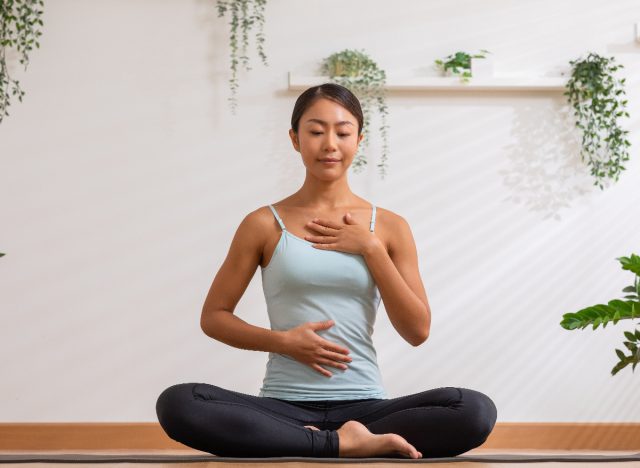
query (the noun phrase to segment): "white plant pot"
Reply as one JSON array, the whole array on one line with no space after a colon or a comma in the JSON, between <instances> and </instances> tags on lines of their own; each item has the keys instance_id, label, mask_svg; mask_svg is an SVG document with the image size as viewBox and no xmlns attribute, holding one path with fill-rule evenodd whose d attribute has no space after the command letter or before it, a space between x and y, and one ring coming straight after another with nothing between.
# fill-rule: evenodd
<instances>
[{"instance_id":1,"label":"white plant pot","mask_svg":"<svg viewBox=\"0 0 640 468\"><path fill-rule=\"evenodd\" d=\"M471 58L471 73L473 78L477 78L492 77L494 72L494 67L493 58L489 56L490 57L484 58Z\"/></svg>"}]
</instances>

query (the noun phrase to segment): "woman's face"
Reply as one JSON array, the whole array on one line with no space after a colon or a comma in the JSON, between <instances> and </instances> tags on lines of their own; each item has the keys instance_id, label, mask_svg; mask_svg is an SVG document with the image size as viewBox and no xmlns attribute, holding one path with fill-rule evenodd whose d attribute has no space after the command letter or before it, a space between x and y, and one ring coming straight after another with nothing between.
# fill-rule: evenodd
<instances>
[{"instance_id":1,"label":"woman's face","mask_svg":"<svg viewBox=\"0 0 640 468\"><path fill-rule=\"evenodd\" d=\"M289 132L294 147L302 156L303 162L307 169L322 179L331 179L341 175L348 170L357 152L358 146L364 135L358 136L358 122L355 116L339 104L329 99L320 98L306 110L300 118L297 136L292 128ZM337 162L324 162L328 159L333 159Z\"/></svg>"}]
</instances>

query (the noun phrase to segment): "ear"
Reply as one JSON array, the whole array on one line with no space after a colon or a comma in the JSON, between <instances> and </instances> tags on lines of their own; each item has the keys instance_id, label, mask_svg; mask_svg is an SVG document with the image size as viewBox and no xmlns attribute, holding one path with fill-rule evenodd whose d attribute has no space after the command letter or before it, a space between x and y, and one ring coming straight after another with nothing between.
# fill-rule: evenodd
<instances>
[{"instance_id":1,"label":"ear","mask_svg":"<svg viewBox=\"0 0 640 468\"><path fill-rule=\"evenodd\" d=\"M289 130L289 135L291 139L294 148L297 152L301 152L300 151L298 136L294 130L292 129Z\"/></svg>"}]
</instances>

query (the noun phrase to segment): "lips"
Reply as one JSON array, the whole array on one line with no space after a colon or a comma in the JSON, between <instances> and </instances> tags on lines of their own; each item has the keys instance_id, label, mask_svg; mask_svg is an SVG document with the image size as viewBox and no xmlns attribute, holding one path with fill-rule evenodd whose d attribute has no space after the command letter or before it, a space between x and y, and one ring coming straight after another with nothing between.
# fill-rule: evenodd
<instances>
[{"instance_id":1,"label":"lips","mask_svg":"<svg viewBox=\"0 0 640 468\"><path fill-rule=\"evenodd\" d=\"M327 158L329 159L322 159L319 161L324 162L337 162L341 160L337 159Z\"/></svg>"}]
</instances>

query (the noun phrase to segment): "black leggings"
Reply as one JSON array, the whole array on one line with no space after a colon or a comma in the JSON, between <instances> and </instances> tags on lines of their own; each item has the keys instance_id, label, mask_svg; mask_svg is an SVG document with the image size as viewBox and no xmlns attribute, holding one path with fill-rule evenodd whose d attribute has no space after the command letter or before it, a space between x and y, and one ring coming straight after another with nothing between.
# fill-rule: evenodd
<instances>
[{"instance_id":1,"label":"black leggings","mask_svg":"<svg viewBox=\"0 0 640 468\"><path fill-rule=\"evenodd\" d=\"M374 434L394 433L402 436L420 452L424 458L455 456L482 445L493 429L497 418L497 408L489 397L475 390L455 387L438 388L390 399L292 401L244 394L206 383L181 383L169 387L160 394L156 404L156 411L160 424L169 437L187 446L219 456L230 457L276 457L289 456L338 458L339 450L337 429L351 419L363 424ZM319 431L303 427L306 425L316 426Z\"/></svg>"}]
</instances>

